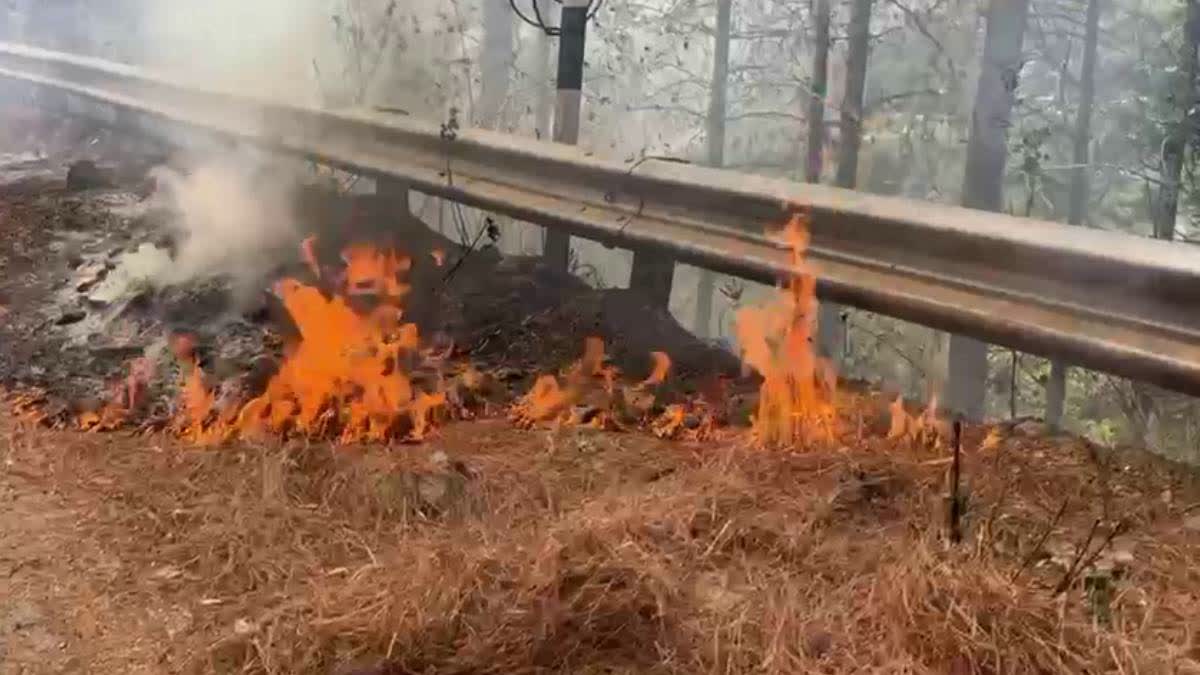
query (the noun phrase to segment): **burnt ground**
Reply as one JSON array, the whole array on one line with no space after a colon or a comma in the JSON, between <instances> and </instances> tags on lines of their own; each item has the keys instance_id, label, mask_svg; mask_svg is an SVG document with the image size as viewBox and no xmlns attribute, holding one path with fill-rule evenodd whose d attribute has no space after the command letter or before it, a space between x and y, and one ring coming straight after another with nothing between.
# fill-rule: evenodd
<instances>
[{"instance_id":1,"label":"burnt ground","mask_svg":"<svg viewBox=\"0 0 1200 675\"><path fill-rule=\"evenodd\" d=\"M285 313L268 289L270 279L286 275L319 285L296 253L293 259L264 271L263 291L252 299L236 298L228 282L217 277L159 289L137 280L123 284L124 270L171 254L178 244L166 224L172 214L147 197L144 180L135 174L125 183L81 190L67 188L67 167L14 157L0 163L0 211L5 221L6 249L0 253L0 300L7 318L0 327L0 383L14 390L33 386L48 393L48 410L62 419L97 402L126 371L130 361L175 332L197 336L204 366L222 379L238 376L279 355L278 344L292 330ZM673 359L674 384L693 389L720 374L738 376L738 360L721 348L698 341L663 310L651 307L629 290L594 290L577 278L547 269L538 258L502 257L493 248L466 249L432 231L414 217L399 219L383 200L370 195L341 195L311 187L298 195L301 232L317 235L317 254L323 263L336 264L343 245L354 240L374 240L410 253L415 264L407 310L426 337L455 347L455 355L487 368L505 367L520 384L578 359L585 337L602 336L612 361L633 378L649 373L651 351L667 351ZM446 251L445 264L435 268L429 251ZM170 398L174 391L168 383L159 398ZM100 171L110 177L115 170L103 164Z\"/></svg>"},{"instance_id":2,"label":"burnt ground","mask_svg":"<svg viewBox=\"0 0 1200 675\"><path fill-rule=\"evenodd\" d=\"M44 429L0 412L0 673L521 673L874 672L959 673L1200 672L1200 645L1190 628L1200 616L1200 489L1191 473L1142 454L1101 451L1077 439L1052 435L1035 422L968 428L964 441L964 542L951 547L946 538L946 442L887 438L886 400L866 390L849 389L839 402L840 430L834 441L791 452L757 450L737 428L702 443L666 442L645 434L569 429L520 430L499 419L451 423L426 443L393 447L231 443L202 450L162 434L89 433ZM0 373L8 387L41 386L64 412L101 393L131 359L170 329L198 333L211 370L241 370L273 353L263 340L288 329L268 302L233 307L220 283L126 294L121 302L92 295L94 277L114 273L121 253L158 240L157 214L145 210L138 178L68 185L66 163L11 157L0 165ZM578 357L584 336L602 335L619 366L640 378L654 349L671 353L685 389L738 366L727 354L694 340L667 316L648 310L626 291L596 291L528 261L476 250L444 284L446 268L425 270L419 315L427 335L454 341L458 358L514 371L513 389ZM328 256L336 254L339 235L384 219L376 200L309 193L304 209ZM444 248L453 266L462 252L411 222L398 230L408 251Z\"/></svg>"}]
</instances>

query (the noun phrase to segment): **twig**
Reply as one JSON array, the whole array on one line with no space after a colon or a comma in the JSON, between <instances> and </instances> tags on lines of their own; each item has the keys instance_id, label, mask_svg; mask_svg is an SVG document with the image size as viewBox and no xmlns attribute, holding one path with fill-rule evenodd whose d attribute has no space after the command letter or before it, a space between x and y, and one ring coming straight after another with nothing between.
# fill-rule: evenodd
<instances>
[{"instance_id":1,"label":"twig","mask_svg":"<svg viewBox=\"0 0 1200 675\"><path fill-rule=\"evenodd\" d=\"M1112 530L1096 549L1078 566L1073 566L1055 589L1054 594L1060 594L1072 585L1078 572L1092 565L1099 556L1115 538L1126 531L1128 525L1127 521L1121 520ZM1100 521L1098 519L1093 526L1092 530L1081 552L1086 550ZM1081 558L1077 555L1077 561Z\"/></svg>"},{"instance_id":2,"label":"twig","mask_svg":"<svg viewBox=\"0 0 1200 675\"><path fill-rule=\"evenodd\" d=\"M1010 579L1010 582L1015 582L1024 571L1032 562L1040 552L1046 541L1065 513L1070 501L1070 497L1065 498L1057 512L1049 522L1034 547L1022 562Z\"/></svg>"},{"instance_id":3,"label":"twig","mask_svg":"<svg viewBox=\"0 0 1200 675\"><path fill-rule=\"evenodd\" d=\"M488 232L490 228L490 222L479 230L470 245L464 253L446 273L443 278L443 283L448 283L471 254L475 251L476 247L484 234Z\"/></svg>"}]
</instances>

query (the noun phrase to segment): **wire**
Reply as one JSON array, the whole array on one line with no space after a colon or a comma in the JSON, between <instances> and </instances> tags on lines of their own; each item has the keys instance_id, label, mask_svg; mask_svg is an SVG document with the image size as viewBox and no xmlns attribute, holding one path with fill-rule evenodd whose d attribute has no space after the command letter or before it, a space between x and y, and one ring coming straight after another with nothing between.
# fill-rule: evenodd
<instances>
[{"instance_id":1,"label":"wire","mask_svg":"<svg viewBox=\"0 0 1200 675\"><path fill-rule=\"evenodd\" d=\"M549 36L561 36L561 27L547 26L539 7L539 0L531 0L530 4L535 18L528 17L517 5L517 0L508 0L510 6L518 17L527 24L542 31ZM592 21L598 14L604 4L605 0L589 0L588 6L590 10L586 16L585 21ZM556 0L560 5L562 0Z\"/></svg>"},{"instance_id":2,"label":"wire","mask_svg":"<svg viewBox=\"0 0 1200 675\"><path fill-rule=\"evenodd\" d=\"M595 4L591 12L587 15L586 20L590 21L595 18L604 4L605 0L589 0L589 5Z\"/></svg>"},{"instance_id":3,"label":"wire","mask_svg":"<svg viewBox=\"0 0 1200 675\"><path fill-rule=\"evenodd\" d=\"M516 15L525 23L544 32L548 36L556 36L560 34L560 29L546 26L538 8L538 0L532 0L532 5L536 20L529 18L517 5L515 0L508 0L510 6Z\"/></svg>"}]
</instances>

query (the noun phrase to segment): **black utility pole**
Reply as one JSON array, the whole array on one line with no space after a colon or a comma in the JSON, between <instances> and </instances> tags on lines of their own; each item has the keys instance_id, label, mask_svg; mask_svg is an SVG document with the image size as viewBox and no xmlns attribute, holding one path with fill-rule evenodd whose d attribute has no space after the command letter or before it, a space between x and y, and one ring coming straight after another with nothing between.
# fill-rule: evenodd
<instances>
[{"instance_id":1,"label":"black utility pole","mask_svg":"<svg viewBox=\"0 0 1200 675\"><path fill-rule=\"evenodd\" d=\"M581 98L587 21L590 2L586 0L563 0L562 5L559 36L559 53L557 77L557 95L553 139L556 142L574 145L578 140L580 122ZM567 272L569 263L570 235L561 231L547 230L546 234L544 254L551 268Z\"/></svg>"}]
</instances>

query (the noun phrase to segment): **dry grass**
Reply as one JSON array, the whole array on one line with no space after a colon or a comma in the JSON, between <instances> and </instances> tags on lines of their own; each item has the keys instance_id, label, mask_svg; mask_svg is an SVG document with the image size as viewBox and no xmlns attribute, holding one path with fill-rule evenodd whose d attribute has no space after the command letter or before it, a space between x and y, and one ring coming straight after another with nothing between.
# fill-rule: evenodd
<instances>
[{"instance_id":1,"label":"dry grass","mask_svg":"<svg viewBox=\"0 0 1200 675\"><path fill-rule=\"evenodd\" d=\"M187 607L194 620L164 653L165 669L180 672L332 673L358 665L371 673L779 673L812 672L975 673L1200 672L1187 620L1200 614L1200 580L1189 564L1200 550L1200 534L1180 529L1181 509L1152 504L1173 477L1130 469L1103 488L1085 449L1071 443L1014 440L999 456L968 451L971 501L969 542L951 551L940 539L944 462L928 450L891 447L870 433L839 446L793 454L753 452L736 440L697 449L635 436L582 431L524 432L485 422L452 426L431 446L377 450L245 447L200 452L160 440L44 434L36 452L57 486L104 497L87 528L138 572L125 581L125 602ZM1137 545L1132 572L1117 584L1110 628L1095 625L1079 583L1058 597L1051 590L1063 573L1032 549L1064 494L1073 502L1050 540L1079 541L1100 510L1100 492L1112 493L1109 507L1134 524L1121 546ZM1026 558L1037 561L1013 581ZM1138 482L1154 485L1154 500Z\"/></svg>"}]
</instances>

